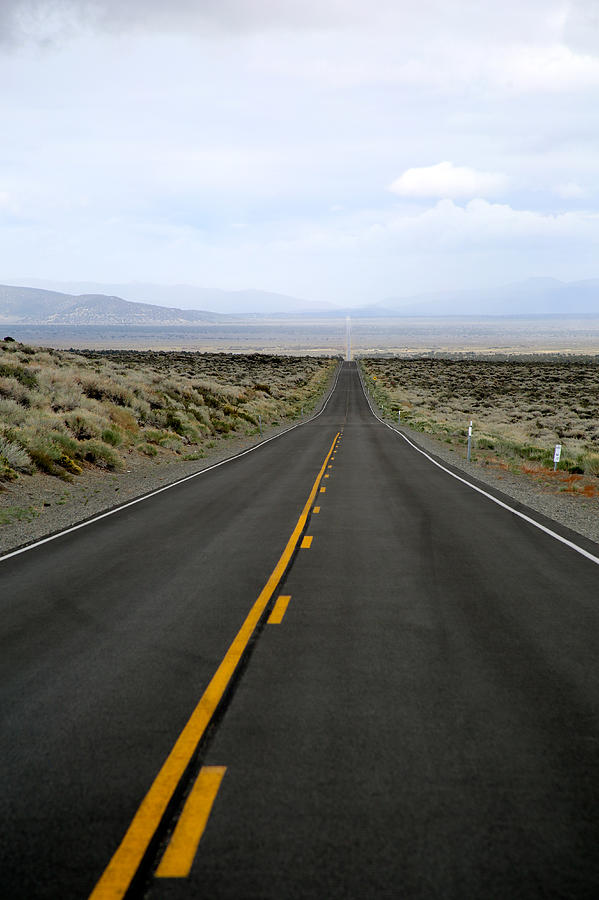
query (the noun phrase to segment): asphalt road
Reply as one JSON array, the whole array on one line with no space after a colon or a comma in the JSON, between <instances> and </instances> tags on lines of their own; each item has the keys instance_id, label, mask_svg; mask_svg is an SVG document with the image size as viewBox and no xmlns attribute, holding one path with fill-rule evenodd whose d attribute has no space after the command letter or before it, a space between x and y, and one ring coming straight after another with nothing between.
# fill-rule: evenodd
<instances>
[{"instance_id":1,"label":"asphalt road","mask_svg":"<svg viewBox=\"0 0 599 900\"><path fill-rule=\"evenodd\" d=\"M320 417L213 471L0 564L2 757L1 895L11 898L149 897L153 900L188 898L596 898L599 889L599 565L441 471L371 415L353 364L345 364L330 402ZM196 853L200 821L207 823Z\"/></svg>"}]
</instances>

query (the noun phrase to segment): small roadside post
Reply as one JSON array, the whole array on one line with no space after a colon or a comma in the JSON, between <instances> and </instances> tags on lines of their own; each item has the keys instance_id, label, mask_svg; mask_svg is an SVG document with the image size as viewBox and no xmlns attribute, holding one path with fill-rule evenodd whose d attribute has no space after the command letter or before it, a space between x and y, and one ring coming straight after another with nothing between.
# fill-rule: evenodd
<instances>
[{"instance_id":1,"label":"small roadside post","mask_svg":"<svg viewBox=\"0 0 599 900\"><path fill-rule=\"evenodd\" d=\"M398 410L398 425L402 424L401 423L401 410Z\"/></svg>"},{"instance_id":2,"label":"small roadside post","mask_svg":"<svg viewBox=\"0 0 599 900\"><path fill-rule=\"evenodd\" d=\"M471 458L471 451L472 431L473 421L471 420L469 425L468 432L467 455L467 461L470 462Z\"/></svg>"},{"instance_id":3,"label":"small roadside post","mask_svg":"<svg viewBox=\"0 0 599 900\"><path fill-rule=\"evenodd\" d=\"M259 423L259 433L261 437L262 435L261 418L261 414L258 415Z\"/></svg>"},{"instance_id":4,"label":"small roadside post","mask_svg":"<svg viewBox=\"0 0 599 900\"><path fill-rule=\"evenodd\" d=\"M555 472L557 470L557 466L560 459L561 453L561 448L562 450L561 444L557 444L555 447L553 461L554 459L554 467L553 471Z\"/></svg>"}]
</instances>

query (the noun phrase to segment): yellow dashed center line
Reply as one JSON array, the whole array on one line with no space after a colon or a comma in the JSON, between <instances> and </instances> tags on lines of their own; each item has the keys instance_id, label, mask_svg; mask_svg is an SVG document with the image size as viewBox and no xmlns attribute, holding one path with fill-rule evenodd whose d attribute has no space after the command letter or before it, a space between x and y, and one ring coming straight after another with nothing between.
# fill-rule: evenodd
<instances>
[{"instance_id":1,"label":"yellow dashed center line","mask_svg":"<svg viewBox=\"0 0 599 900\"><path fill-rule=\"evenodd\" d=\"M267 621L268 624L280 624L284 616L291 597L290 595L280 595L277 599L276 603Z\"/></svg>"},{"instance_id":2,"label":"yellow dashed center line","mask_svg":"<svg viewBox=\"0 0 599 900\"><path fill-rule=\"evenodd\" d=\"M320 489L320 493L325 493L326 491L326 487L321 487Z\"/></svg>"},{"instance_id":3,"label":"yellow dashed center line","mask_svg":"<svg viewBox=\"0 0 599 900\"><path fill-rule=\"evenodd\" d=\"M176 827L156 872L156 878L184 878L189 874L198 845L204 831L215 799L226 770L223 766L208 766L202 768L186 801Z\"/></svg>"},{"instance_id":4,"label":"yellow dashed center line","mask_svg":"<svg viewBox=\"0 0 599 900\"><path fill-rule=\"evenodd\" d=\"M320 483L338 438L337 433L316 477L308 498L285 548L274 569L186 724L134 816L120 844L89 897L89 900L122 900L128 890L173 795L228 686L253 634L297 547Z\"/></svg>"},{"instance_id":5,"label":"yellow dashed center line","mask_svg":"<svg viewBox=\"0 0 599 900\"><path fill-rule=\"evenodd\" d=\"M315 514L319 514L320 512L320 506L315 506L313 509L313 513Z\"/></svg>"},{"instance_id":6,"label":"yellow dashed center line","mask_svg":"<svg viewBox=\"0 0 599 900\"><path fill-rule=\"evenodd\" d=\"M309 549L311 546L313 540L313 536L309 536L307 535L303 537L300 547L302 549Z\"/></svg>"}]
</instances>

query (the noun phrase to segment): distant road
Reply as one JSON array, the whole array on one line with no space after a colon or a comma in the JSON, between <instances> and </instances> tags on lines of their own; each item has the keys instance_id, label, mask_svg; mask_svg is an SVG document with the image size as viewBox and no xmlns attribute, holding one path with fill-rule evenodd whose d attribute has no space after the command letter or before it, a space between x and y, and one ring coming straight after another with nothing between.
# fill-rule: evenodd
<instances>
[{"instance_id":1,"label":"distant road","mask_svg":"<svg viewBox=\"0 0 599 900\"><path fill-rule=\"evenodd\" d=\"M2 895L8 898L195 898L494 898L599 897L599 565L438 468L370 413L354 363L346 363L323 415L244 456L95 523L0 563L2 758ZM592 553L593 546L555 525L556 532Z\"/></svg>"}]
</instances>

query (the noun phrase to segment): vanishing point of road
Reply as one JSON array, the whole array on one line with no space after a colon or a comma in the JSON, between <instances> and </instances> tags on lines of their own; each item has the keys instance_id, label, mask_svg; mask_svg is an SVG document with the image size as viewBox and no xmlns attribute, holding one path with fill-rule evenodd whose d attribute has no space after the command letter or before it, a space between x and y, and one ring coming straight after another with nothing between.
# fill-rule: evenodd
<instances>
[{"instance_id":1,"label":"vanishing point of road","mask_svg":"<svg viewBox=\"0 0 599 900\"><path fill-rule=\"evenodd\" d=\"M187 900L191 898L327 898L594 898L599 896L599 570L596 546L485 488L482 493L441 467L372 415L354 363L344 363L327 405L318 417L228 462L83 527L0 561L2 758L1 894L7 898Z\"/></svg>"}]
</instances>

